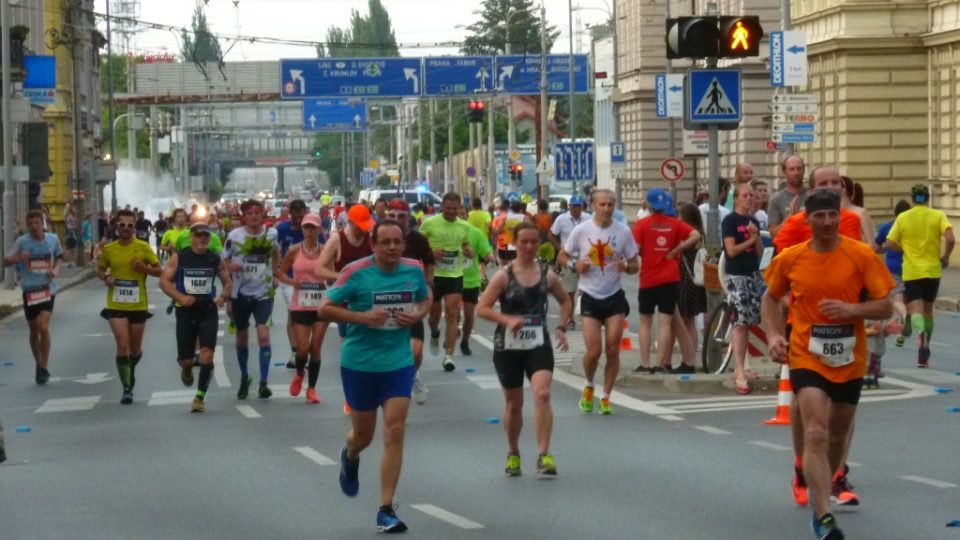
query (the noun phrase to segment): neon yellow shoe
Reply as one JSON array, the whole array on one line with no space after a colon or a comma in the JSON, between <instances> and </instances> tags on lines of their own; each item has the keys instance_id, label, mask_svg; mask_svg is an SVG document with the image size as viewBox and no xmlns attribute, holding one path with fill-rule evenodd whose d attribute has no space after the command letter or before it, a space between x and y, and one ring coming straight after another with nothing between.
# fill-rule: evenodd
<instances>
[{"instance_id":1,"label":"neon yellow shoe","mask_svg":"<svg viewBox=\"0 0 960 540\"><path fill-rule=\"evenodd\" d=\"M519 454L508 454L506 462L505 473L508 476L515 477L521 475L520 458Z\"/></svg>"},{"instance_id":2,"label":"neon yellow shoe","mask_svg":"<svg viewBox=\"0 0 960 540\"><path fill-rule=\"evenodd\" d=\"M580 410L584 413L592 413L593 409L593 400L594 388L587 386L585 386L582 391L582 394L579 403Z\"/></svg>"},{"instance_id":3,"label":"neon yellow shoe","mask_svg":"<svg viewBox=\"0 0 960 540\"><path fill-rule=\"evenodd\" d=\"M537 473L544 475L555 475L558 473L555 465L553 456L549 453L539 455L537 462Z\"/></svg>"},{"instance_id":4,"label":"neon yellow shoe","mask_svg":"<svg viewBox=\"0 0 960 540\"><path fill-rule=\"evenodd\" d=\"M610 403L609 398L601 398L599 408L599 413L602 415L608 415L613 414L613 408Z\"/></svg>"},{"instance_id":5,"label":"neon yellow shoe","mask_svg":"<svg viewBox=\"0 0 960 540\"><path fill-rule=\"evenodd\" d=\"M236 334L237 330L237 329L232 318L229 318L227 324L227 329L229 334L234 335Z\"/></svg>"}]
</instances>

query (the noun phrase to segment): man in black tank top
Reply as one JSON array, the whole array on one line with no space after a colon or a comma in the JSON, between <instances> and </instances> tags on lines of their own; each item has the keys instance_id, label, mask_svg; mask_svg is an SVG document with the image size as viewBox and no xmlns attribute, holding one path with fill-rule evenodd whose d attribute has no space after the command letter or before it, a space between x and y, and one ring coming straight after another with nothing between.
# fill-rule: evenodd
<instances>
[{"instance_id":1,"label":"man in black tank top","mask_svg":"<svg viewBox=\"0 0 960 540\"><path fill-rule=\"evenodd\" d=\"M198 222L191 226L190 247L172 254L160 277L160 289L176 302L176 335L178 355L178 363L181 367L181 380L185 386L192 386L194 377L192 372L195 347L199 343L200 372L196 396L193 401L191 412L200 413L205 411L205 397L213 371L213 358L218 328L218 310L230 295L232 286L231 277L219 256L209 250L211 231L206 223ZM218 275L223 287L218 295L213 282Z\"/></svg>"}]
</instances>

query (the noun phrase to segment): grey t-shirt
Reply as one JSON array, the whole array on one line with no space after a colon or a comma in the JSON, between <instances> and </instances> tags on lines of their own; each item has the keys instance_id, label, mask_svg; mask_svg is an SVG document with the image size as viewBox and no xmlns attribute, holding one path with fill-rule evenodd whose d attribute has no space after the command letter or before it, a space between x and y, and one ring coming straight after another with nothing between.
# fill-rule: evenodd
<instances>
[{"instance_id":1,"label":"grey t-shirt","mask_svg":"<svg viewBox=\"0 0 960 540\"><path fill-rule=\"evenodd\" d=\"M804 202L807 193L807 189L802 189L798 195L793 194L789 192L785 188L778 191L769 198L767 207L768 221L768 226L776 226L781 224L791 215L790 210L791 204L795 196L800 196L795 209L801 208Z\"/></svg>"}]
</instances>

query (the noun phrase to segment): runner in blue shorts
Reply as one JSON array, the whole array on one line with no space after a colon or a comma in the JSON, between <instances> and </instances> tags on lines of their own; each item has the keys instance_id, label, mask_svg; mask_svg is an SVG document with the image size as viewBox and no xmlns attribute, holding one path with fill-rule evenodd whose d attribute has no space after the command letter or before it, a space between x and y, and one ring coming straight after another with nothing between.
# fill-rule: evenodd
<instances>
[{"instance_id":1,"label":"runner in blue shorts","mask_svg":"<svg viewBox=\"0 0 960 540\"><path fill-rule=\"evenodd\" d=\"M340 453L340 486L347 496L356 496L359 490L358 472L360 452L370 445L374 435L378 408L383 407L384 448L381 463L381 497L377 520L378 532L399 533L408 528L394 513L393 500L401 468L405 425L415 370L410 343L412 326L418 324L429 312L432 301L420 261L403 258L404 232L398 222L386 220L377 224L372 231L373 255L356 260L345 267L321 304L320 313L325 320L349 324L341 352L341 379L352 422L352 428Z\"/></svg>"}]
</instances>

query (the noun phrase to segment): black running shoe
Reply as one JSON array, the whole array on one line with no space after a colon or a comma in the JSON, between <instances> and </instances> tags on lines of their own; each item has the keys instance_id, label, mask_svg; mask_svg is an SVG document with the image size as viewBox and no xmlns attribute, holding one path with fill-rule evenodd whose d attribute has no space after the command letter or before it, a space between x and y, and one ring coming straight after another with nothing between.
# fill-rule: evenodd
<instances>
[{"instance_id":1,"label":"black running shoe","mask_svg":"<svg viewBox=\"0 0 960 540\"><path fill-rule=\"evenodd\" d=\"M393 508L389 506L381 506L377 515L377 531L381 533L401 533L407 531L407 526L397 517Z\"/></svg>"},{"instance_id":2,"label":"black running shoe","mask_svg":"<svg viewBox=\"0 0 960 540\"><path fill-rule=\"evenodd\" d=\"M461 341L460 346L461 353L465 356L471 356L472 352L467 341Z\"/></svg>"},{"instance_id":3,"label":"black running shoe","mask_svg":"<svg viewBox=\"0 0 960 540\"><path fill-rule=\"evenodd\" d=\"M128 389L123 392L122 398L120 402L121 404L128 405L133 403L133 393L131 389Z\"/></svg>"},{"instance_id":4,"label":"black running shoe","mask_svg":"<svg viewBox=\"0 0 960 540\"><path fill-rule=\"evenodd\" d=\"M693 374L696 372L696 368L694 366L681 363L678 367L674 368L671 372L673 374Z\"/></svg>"},{"instance_id":5,"label":"black running shoe","mask_svg":"<svg viewBox=\"0 0 960 540\"><path fill-rule=\"evenodd\" d=\"M267 381L261 381L259 385L258 394L259 399L267 399L272 396L272 392L268 386Z\"/></svg>"},{"instance_id":6,"label":"black running shoe","mask_svg":"<svg viewBox=\"0 0 960 540\"><path fill-rule=\"evenodd\" d=\"M50 374L48 370L44 368L38 367L36 369L35 381L37 385L43 385L48 382L50 378Z\"/></svg>"},{"instance_id":7,"label":"black running shoe","mask_svg":"<svg viewBox=\"0 0 960 540\"><path fill-rule=\"evenodd\" d=\"M247 398L248 396L250 386L252 383L252 376L248 376L242 379L240 383L237 395L237 399L243 400Z\"/></svg>"}]
</instances>

